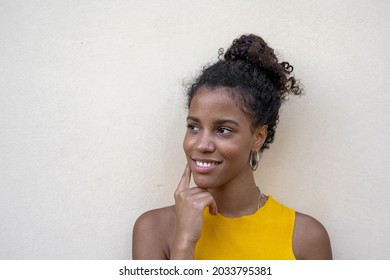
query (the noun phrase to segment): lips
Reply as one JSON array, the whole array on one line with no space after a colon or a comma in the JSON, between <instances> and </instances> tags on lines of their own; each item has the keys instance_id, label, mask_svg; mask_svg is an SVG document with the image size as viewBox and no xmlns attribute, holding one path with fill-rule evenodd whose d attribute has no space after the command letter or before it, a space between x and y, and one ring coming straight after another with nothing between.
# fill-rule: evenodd
<instances>
[{"instance_id":1,"label":"lips","mask_svg":"<svg viewBox=\"0 0 390 280\"><path fill-rule=\"evenodd\" d=\"M193 159L194 168L196 172L203 173L207 173L212 171L217 168L217 166L222 162L218 161L205 159Z\"/></svg>"}]
</instances>

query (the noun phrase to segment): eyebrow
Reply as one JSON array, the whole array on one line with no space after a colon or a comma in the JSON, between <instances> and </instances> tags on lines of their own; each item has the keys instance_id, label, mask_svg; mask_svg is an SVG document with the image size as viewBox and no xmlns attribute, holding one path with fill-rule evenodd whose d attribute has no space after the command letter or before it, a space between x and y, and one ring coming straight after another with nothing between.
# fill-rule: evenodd
<instances>
[{"instance_id":1,"label":"eyebrow","mask_svg":"<svg viewBox=\"0 0 390 280\"><path fill-rule=\"evenodd\" d=\"M219 125L221 125L229 123L234 125L238 127L240 127L240 124L237 122L233 120L229 119L218 119L214 121L214 124ZM199 118L192 116L188 116L187 119L187 121L190 120L200 123L201 122Z\"/></svg>"}]
</instances>

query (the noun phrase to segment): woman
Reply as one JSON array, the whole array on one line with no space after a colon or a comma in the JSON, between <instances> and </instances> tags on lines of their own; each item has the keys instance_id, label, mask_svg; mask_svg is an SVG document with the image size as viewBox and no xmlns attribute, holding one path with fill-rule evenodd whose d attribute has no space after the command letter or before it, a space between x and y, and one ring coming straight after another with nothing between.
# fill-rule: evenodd
<instances>
[{"instance_id":1,"label":"woman","mask_svg":"<svg viewBox=\"0 0 390 280\"><path fill-rule=\"evenodd\" d=\"M329 237L324 227L312 217L295 211L279 203L270 196L264 195L255 183L253 172L258 166L259 156L273 141L279 115L279 108L289 94L300 95L302 90L291 75L293 68L288 62L279 63L272 49L258 36L252 34L243 36L233 41L232 45L218 62L204 69L188 92L188 105L187 130L183 144L187 160L187 165L175 192L175 205L147 212L140 216L135 224L133 234L133 259L331 259L332 255ZM188 186L192 175L196 186L191 188Z\"/></svg>"}]
</instances>

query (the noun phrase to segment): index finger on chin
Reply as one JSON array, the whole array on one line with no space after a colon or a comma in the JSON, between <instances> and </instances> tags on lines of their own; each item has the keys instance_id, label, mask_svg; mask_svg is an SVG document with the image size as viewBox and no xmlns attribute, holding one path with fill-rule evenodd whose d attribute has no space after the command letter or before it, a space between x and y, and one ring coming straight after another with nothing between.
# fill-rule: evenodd
<instances>
[{"instance_id":1,"label":"index finger on chin","mask_svg":"<svg viewBox=\"0 0 390 280\"><path fill-rule=\"evenodd\" d=\"M178 191L182 190L189 189L189 186L191 178L191 171L188 165L189 164L187 164L181 178L176 190Z\"/></svg>"}]
</instances>

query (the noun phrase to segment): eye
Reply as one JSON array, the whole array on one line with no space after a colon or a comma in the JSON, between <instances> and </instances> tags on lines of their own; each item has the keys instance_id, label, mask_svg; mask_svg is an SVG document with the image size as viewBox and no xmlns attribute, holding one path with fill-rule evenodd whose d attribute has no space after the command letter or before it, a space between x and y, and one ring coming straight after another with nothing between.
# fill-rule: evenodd
<instances>
[{"instance_id":1,"label":"eye","mask_svg":"<svg viewBox=\"0 0 390 280\"><path fill-rule=\"evenodd\" d=\"M194 132L198 132L200 129L200 128L193 124L187 124L187 126L186 126L188 130L190 130Z\"/></svg>"},{"instance_id":2,"label":"eye","mask_svg":"<svg viewBox=\"0 0 390 280\"><path fill-rule=\"evenodd\" d=\"M222 134L227 134L232 132L234 131L230 129L225 127L222 127L218 129L217 133Z\"/></svg>"}]
</instances>

